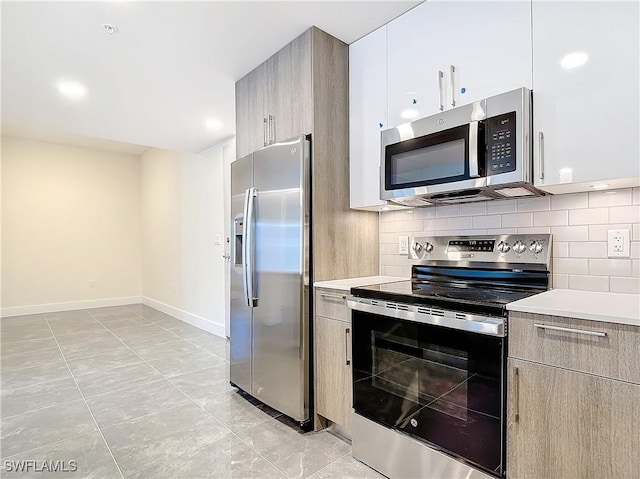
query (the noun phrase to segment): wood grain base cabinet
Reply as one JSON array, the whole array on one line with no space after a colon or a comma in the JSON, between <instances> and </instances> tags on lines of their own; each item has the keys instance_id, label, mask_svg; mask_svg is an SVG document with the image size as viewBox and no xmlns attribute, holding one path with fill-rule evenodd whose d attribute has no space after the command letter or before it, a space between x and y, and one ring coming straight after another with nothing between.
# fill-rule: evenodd
<instances>
[{"instance_id":1,"label":"wood grain base cabinet","mask_svg":"<svg viewBox=\"0 0 640 479\"><path fill-rule=\"evenodd\" d=\"M314 320L315 380L315 399L316 429L326 425L325 419L339 425L350 435L351 429L352 401L351 340L351 324L350 311L346 305L346 293L342 291L337 291L325 289L316 289L315 296L316 311Z\"/></svg>"},{"instance_id":2,"label":"wood grain base cabinet","mask_svg":"<svg viewBox=\"0 0 640 479\"><path fill-rule=\"evenodd\" d=\"M572 478L622 478L637 479L640 475L640 385L520 360L508 359L509 380L507 421L507 477L515 479Z\"/></svg>"},{"instance_id":3,"label":"wood grain base cabinet","mask_svg":"<svg viewBox=\"0 0 640 479\"><path fill-rule=\"evenodd\" d=\"M640 328L634 326L564 317L517 312L509 315L507 398L507 478L512 479L578 478L595 479L640 479L640 332Z\"/></svg>"}]
</instances>

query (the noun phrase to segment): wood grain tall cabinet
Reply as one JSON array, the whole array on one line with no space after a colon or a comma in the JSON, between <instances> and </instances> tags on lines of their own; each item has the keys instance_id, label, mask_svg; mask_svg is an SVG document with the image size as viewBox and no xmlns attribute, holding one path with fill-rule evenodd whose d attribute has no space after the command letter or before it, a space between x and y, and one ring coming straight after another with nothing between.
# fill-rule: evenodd
<instances>
[{"instance_id":1,"label":"wood grain tall cabinet","mask_svg":"<svg viewBox=\"0 0 640 479\"><path fill-rule=\"evenodd\" d=\"M273 142L286 140L304 134L312 134L312 230L313 280L318 281L362 276L377 275L379 270L378 213L351 210L349 194L349 130L348 45L313 26L242 78L236 82L236 146L238 159Z\"/></svg>"}]
</instances>

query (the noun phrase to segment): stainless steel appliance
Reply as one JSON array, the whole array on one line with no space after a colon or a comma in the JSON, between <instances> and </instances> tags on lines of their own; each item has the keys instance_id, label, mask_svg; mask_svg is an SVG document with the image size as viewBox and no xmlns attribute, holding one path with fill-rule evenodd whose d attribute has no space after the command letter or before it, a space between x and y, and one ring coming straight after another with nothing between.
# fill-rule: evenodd
<instances>
[{"instance_id":1,"label":"stainless steel appliance","mask_svg":"<svg viewBox=\"0 0 640 479\"><path fill-rule=\"evenodd\" d=\"M353 421L353 456L391 478L420 477L505 477L505 430L507 303L547 290L549 286L551 235L505 235L497 236L417 238L412 243L410 257L415 260L410 281L352 288L347 304L352 310Z\"/></svg>"},{"instance_id":2,"label":"stainless steel appliance","mask_svg":"<svg viewBox=\"0 0 640 479\"><path fill-rule=\"evenodd\" d=\"M304 136L293 140L273 144L236 161L231 164L233 234L231 285L230 358L230 380L235 385L268 405L302 423L308 422L310 416L309 407L309 330L310 233L309 229L310 203L309 189L310 139Z\"/></svg>"},{"instance_id":3,"label":"stainless steel appliance","mask_svg":"<svg viewBox=\"0 0 640 479\"><path fill-rule=\"evenodd\" d=\"M545 194L533 186L532 146L531 142L532 128L531 91L525 88L516 90L459 107L383 131L381 145L381 199L396 204L407 206L426 206L439 203L453 203Z\"/></svg>"}]
</instances>

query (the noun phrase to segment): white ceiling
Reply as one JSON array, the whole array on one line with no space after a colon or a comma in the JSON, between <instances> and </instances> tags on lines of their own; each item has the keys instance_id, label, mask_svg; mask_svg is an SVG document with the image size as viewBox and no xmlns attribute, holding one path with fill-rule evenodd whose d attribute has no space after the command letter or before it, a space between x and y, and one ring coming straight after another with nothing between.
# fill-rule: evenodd
<instances>
[{"instance_id":1,"label":"white ceiling","mask_svg":"<svg viewBox=\"0 0 640 479\"><path fill-rule=\"evenodd\" d=\"M2 128L5 133L71 142L80 137L100 139L188 152L198 152L235 134L234 82L243 76L310 26L315 25L347 43L351 43L416 5L419 1L253 2L139 2L114 0L107 2L2 2ZM59 79L70 79L85 84L88 92L86 98L74 101L61 97L55 88ZM217 131L207 131L204 121L212 116L223 124ZM102 27L104 23L115 24L120 31L110 36Z\"/></svg>"}]
</instances>

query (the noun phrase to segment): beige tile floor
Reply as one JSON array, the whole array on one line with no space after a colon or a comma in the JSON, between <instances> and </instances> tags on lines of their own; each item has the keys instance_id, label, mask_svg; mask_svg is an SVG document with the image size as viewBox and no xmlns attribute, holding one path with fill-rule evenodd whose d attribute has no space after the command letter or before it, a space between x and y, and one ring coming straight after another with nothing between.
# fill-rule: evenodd
<instances>
[{"instance_id":1,"label":"beige tile floor","mask_svg":"<svg viewBox=\"0 0 640 479\"><path fill-rule=\"evenodd\" d=\"M301 434L276 412L245 398L228 384L228 342L144 305L125 306L7 318L1 319L1 412L0 477L124 478L312 478L316 479L383 477L352 458L350 445L326 432ZM73 460L78 465L75 472L42 473L32 470L16 472L11 469L35 460L39 469L57 464L71 470Z\"/></svg>"}]
</instances>

